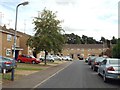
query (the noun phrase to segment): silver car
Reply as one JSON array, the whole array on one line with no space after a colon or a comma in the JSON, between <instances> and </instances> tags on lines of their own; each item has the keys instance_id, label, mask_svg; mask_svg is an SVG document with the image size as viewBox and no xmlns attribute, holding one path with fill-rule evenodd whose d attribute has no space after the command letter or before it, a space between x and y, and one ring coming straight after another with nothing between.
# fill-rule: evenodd
<instances>
[{"instance_id":1,"label":"silver car","mask_svg":"<svg viewBox=\"0 0 120 90\"><path fill-rule=\"evenodd\" d=\"M47 55L46 58L47 62L48 61L54 62L55 60L53 56L51 55ZM45 59L45 57L43 56L39 58L41 59L40 60L44 61Z\"/></svg>"},{"instance_id":2,"label":"silver car","mask_svg":"<svg viewBox=\"0 0 120 90\"><path fill-rule=\"evenodd\" d=\"M0 56L0 73L3 72L3 68L4 69L7 71L11 71L14 67L15 69L16 65L15 60L14 60L11 58Z\"/></svg>"},{"instance_id":3,"label":"silver car","mask_svg":"<svg viewBox=\"0 0 120 90\"><path fill-rule=\"evenodd\" d=\"M116 79L120 80L120 59L112 58L107 58L101 62L98 68L98 75L102 75L103 77L104 82L108 82L108 79Z\"/></svg>"}]
</instances>

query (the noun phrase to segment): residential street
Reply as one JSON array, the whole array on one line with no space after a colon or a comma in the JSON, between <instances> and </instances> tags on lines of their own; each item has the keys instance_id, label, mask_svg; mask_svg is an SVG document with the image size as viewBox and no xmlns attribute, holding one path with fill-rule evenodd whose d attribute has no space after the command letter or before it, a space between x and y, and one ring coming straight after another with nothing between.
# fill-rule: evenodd
<instances>
[{"instance_id":1,"label":"residential street","mask_svg":"<svg viewBox=\"0 0 120 90\"><path fill-rule=\"evenodd\" d=\"M98 76L97 74L98 73L91 70L89 65L88 65L83 61L73 61L73 63L57 74L55 75L45 82L37 87L38 88L117 88L119 87L120 89L120 85L119 81L115 81L111 80L110 83L104 83L102 77Z\"/></svg>"}]
</instances>

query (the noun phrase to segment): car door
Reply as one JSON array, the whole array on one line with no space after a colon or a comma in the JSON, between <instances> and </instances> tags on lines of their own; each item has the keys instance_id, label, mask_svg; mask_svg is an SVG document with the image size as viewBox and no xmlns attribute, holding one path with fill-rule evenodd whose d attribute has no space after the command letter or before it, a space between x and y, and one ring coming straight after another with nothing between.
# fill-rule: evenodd
<instances>
[{"instance_id":1,"label":"car door","mask_svg":"<svg viewBox=\"0 0 120 90\"><path fill-rule=\"evenodd\" d=\"M105 70L107 61L106 59L104 60L100 63L99 71L101 75L102 74L103 76L103 71Z\"/></svg>"},{"instance_id":2,"label":"car door","mask_svg":"<svg viewBox=\"0 0 120 90\"><path fill-rule=\"evenodd\" d=\"M22 62L26 62L26 55L21 55L20 58L21 61L22 59Z\"/></svg>"},{"instance_id":3,"label":"car door","mask_svg":"<svg viewBox=\"0 0 120 90\"><path fill-rule=\"evenodd\" d=\"M32 60L31 61L32 58L28 55L26 59L26 62L30 63Z\"/></svg>"}]
</instances>

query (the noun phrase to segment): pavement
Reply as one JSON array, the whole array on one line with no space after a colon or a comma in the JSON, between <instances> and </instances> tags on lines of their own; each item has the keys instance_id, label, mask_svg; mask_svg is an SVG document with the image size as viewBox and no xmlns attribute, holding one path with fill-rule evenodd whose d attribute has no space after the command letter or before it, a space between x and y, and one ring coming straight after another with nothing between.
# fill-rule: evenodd
<instances>
[{"instance_id":1,"label":"pavement","mask_svg":"<svg viewBox=\"0 0 120 90\"><path fill-rule=\"evenodd\" d=\"M39 72L34 73L24 77L19 80L15 80L10 82L10 83L4 84L3 83L2 88L34 88L38 86L36 85L39 85L46 81L47 80L51 77L58 73L58 72L62 70L66 67L70 65L72 62L65 62L65 63L55 66L53 66L45 70L43 70Z\"/></svg>"}]
</instances>

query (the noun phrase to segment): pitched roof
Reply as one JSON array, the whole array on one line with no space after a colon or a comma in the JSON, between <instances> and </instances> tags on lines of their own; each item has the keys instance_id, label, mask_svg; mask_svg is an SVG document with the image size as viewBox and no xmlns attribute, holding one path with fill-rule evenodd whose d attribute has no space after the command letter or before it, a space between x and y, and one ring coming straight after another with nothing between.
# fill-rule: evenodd
<instances>
[{"instance_id":1,"label":"pitched roof","mask_svg":"<svg viewBox=\"0 0 120 90\"><path fill-rule=\"evenodd\" d=\"M3 33L4 32L8 33L12 35L14 35L15 31L15 30L11 28L7 29L5 25L4 26L0 26L0 31L1 29ZM31 36L27 34L19 31L17 31L17 36L26 35L27 36Z\"/></svg>"},{"instance_id":2,"label":"pitched roof","mask_svg":"<svg viewBox=\"0 0 120 90\"><path fill-rule=\"evenodd\" d=\"M87 49L91 48L89 49L98 48L103 48L103 44L66 44L65 43L64 48L89 48ZM107 45L104 45L104 48L107 48Z\"/></svg>"}]
</instances>

